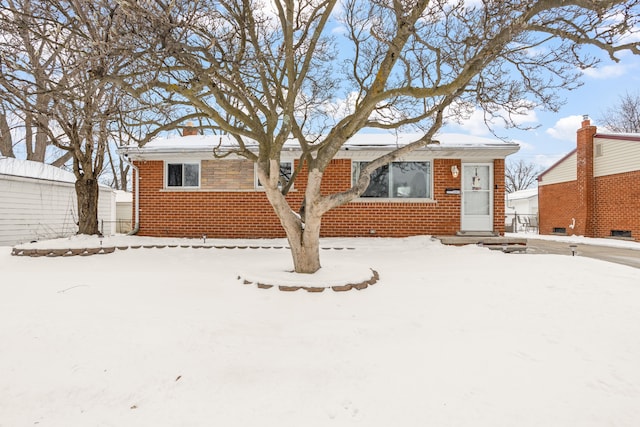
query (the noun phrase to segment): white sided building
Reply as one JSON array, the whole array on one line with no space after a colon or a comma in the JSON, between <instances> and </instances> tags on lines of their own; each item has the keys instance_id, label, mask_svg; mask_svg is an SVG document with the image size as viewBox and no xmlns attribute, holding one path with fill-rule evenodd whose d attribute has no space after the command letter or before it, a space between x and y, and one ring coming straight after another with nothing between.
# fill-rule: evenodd
<instances>
[{"instance_id":1,"label":"white sided building","mask_svg":"<svg viewBox=\"0 0 640 427\"><path fill-rule=\"evenodd\" d=\"M538 225L538 187L522 190L506 194L505 207L505 226L514 232L519 231L537 231ZM515 223L516 228L512 228Z\"/></svg>"},{"instance_id":2,"label":"white sided building","mask_svg":"<svg viewBox=\"0 0 640 427\"><path fill-rule=\"evenodd\" d=\"M0 158L0 246L8 246L26 242L69 236L77 233L78 212L75 185L75 176L71 173L47 164L11 158ZM116 204L114 191L109 187L100 185L99 190L98 217L99 225L104 235L110 235L115 233Z\"/></svg>"}]
</instances>

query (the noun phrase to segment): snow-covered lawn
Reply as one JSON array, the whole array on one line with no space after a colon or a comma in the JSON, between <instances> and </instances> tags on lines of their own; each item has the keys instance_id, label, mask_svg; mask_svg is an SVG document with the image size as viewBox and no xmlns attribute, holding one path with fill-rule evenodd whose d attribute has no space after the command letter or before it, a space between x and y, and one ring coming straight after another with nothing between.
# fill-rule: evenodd
<instances>
[{"instance_id":1,"label":"snow-covered lawn","mask_svg":"<svg viewBox=\"0 0 640 427\"><path fill-rule=\"evenodd\" d=\"M286 271L291 265L287 249L195 249L191 248L133 249L86 257L34 258L10 255L10 248L0 248L0 427L41 426L404 426L640 426L640 269L580 257L506 254L477 247L445 247L425 236L405 239L334 239L322 241L325 247L353 247L353 250L323 250L324 274L331 278L346 274L344 268L333 270L332 266L354 265L354 272L371 267L380 273L380 282L362 291L309 293L304 291L286 292L242 284L236 277L247 272L258 276L273 264Z\"/></svg>"}]
</instances>

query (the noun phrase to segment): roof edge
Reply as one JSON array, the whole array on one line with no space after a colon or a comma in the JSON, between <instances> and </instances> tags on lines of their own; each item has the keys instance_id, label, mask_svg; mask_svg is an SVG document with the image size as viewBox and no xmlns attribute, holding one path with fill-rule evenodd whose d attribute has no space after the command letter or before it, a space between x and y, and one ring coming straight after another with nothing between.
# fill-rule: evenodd
<instances>
[{"instance_id":1,"label":"roof edge","mask_svg":"<svg viewBox=\"0 0 640 427\"><path fill-rule=\"evenodd\" d=\"M577 152L577 147L572 150L540 174L538 176L536 181L541 182L543 176L558 166L562 163L568 158L572 155Z\"/></svg>"}]
</instances>

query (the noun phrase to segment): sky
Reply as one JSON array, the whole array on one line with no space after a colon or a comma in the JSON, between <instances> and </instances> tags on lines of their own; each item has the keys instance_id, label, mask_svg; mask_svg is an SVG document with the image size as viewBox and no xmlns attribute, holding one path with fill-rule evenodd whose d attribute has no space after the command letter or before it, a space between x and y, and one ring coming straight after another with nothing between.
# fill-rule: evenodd
<instances>
[{"instance_id":1,"label":"sky","mask_svg":"<svg viewBox=\"0 0 640 427\"><path fill-rule=\"evenodd\" d=\"M620 62L616 63L603 54L593 51L602 61L596 68L584 70L582 78L582 86L572 91L563 91L559 96L565 99L565 103L558 112L552 112L539 110L531 111L521 119L523 124L536 129L525 131L496 127L498 136L517 142L521 145L520 151L509 157L510 161L522 160L536 164L545 169L560 159L575 147L575 131L579 128L583 115L588 115L596 126L604 110L615 105L626 92L635 93L640 92L640 57L624 52L619 55ZM482 111L476 110L472 117L460 124L449 124L441 131L488 137L493 136L483 122ZM337 35L345 30L337 24L333 30ZM477 3L470 0L470 4Z\"/></svg>"},{"instance_id":2,"label":"sky","mask_svg":"<svg viewBox=\"0 0 640 427\"><path fill-rule=\"evenodd\" d=\"M498 134L520 144L521 148L518 153L509 156L508 160L523 160L530 163L534 163L544 168L551 166L574 148L576 143L575 134L583 119L583 115L588 115L592 125L598 126L600 118L605 110L615 106L626 92L633 94L640 93L640 57L622 53L620 62L616 63L604 56L600 65L596 68L585 70L582 77L582 86L572 91L564 91L560 95L565 99L565 103L558 112L532 111L523 119L523 123L537 128L533 130L523 131L511 129L499 129ZM459 125L450 125L442 131L460 132L480 136L491 137L490 133L482 120L481 111L476 111L472 118ZM598 131L605 131L601 125Z\"/></svg>"},{"instance_id":3,"label":"sky","mask_svg":"<svg viewBox=\"0 0 640 427\"><path fill-rule=\"evenodd\" d=\"M210 249L164 245L197 245L203 241L119 236L102 239L102 245L128 247L106 255L61 257L10 256L10 247L0 247L0 426L129 426L251 426L306 427L381 426L566 427L635 426L640 424L640 269L577 256L561 255L506 254L473 245L462 247L444 246L427 236L398 239L322 239L323 286L361 279L362 270L376 269L381 280L362 291L287 292L244 284L240 278L251 274L254 280L278 285L285 275L295 282L307 281L290 272L289 250L276 248ZM98 237L78 236L37 244L62 247L99 246ZM236 241L206 241L211 245L283 246L281 240ZM639 243L623 242L629 247L640 248ZM136 245L165 246L133 249Z\"/></svg>"}]
</instances>

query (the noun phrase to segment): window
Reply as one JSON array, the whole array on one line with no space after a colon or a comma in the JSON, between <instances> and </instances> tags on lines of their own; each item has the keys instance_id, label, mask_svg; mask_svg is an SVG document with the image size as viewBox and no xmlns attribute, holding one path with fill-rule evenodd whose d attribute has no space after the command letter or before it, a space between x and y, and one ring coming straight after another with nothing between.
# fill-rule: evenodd
<instances>
[{"instance_id":1,"label":"window","mask_svg":"<svg viewBox=\"0 0 640 427\"><path fill-rule=\"evenodd\" d=\"M629 230L611 230L611 236L614 237L632 238L632 232Z\"/></svg>"},{"instance_id":2,"label":"window","mask_svg":"<svg viewBox=\"0 0 640 427\"><path fill-rule=\"evenodd\" d=\"M281 162L280 167L280 178L279 187L282 187L283 183L286 184L290 179L292 175L293 170L293 166L292 162ZM257 176L257 171L256 174L256 187L260 188L263 187L259 180Z\"/></svg>"},{"instance_id":3,"label":"window","mask_svg":"<svg viewBox=\"0 0 640 427\"><path fill-rule=\"evenodd\" d=\"M200 163L167 163L167 187L199 187L200 181Z\"/></svg>"},{"instance_id":4,"label":"window","mask_svg":"<svg viewBox=\"0 0 640 427\"><path fill-rule=\"evenodd\" d=\"M369 185L366 191L359 197L384 198L423 198L427 199L431 198L431 163L427 161L419 162L410 162L395 162L381 167L372 172ZM361 168L366 166L367 162L353 162L353 168L352 183L356 181L360 173Z\"/></svg>"}]
</instances>

